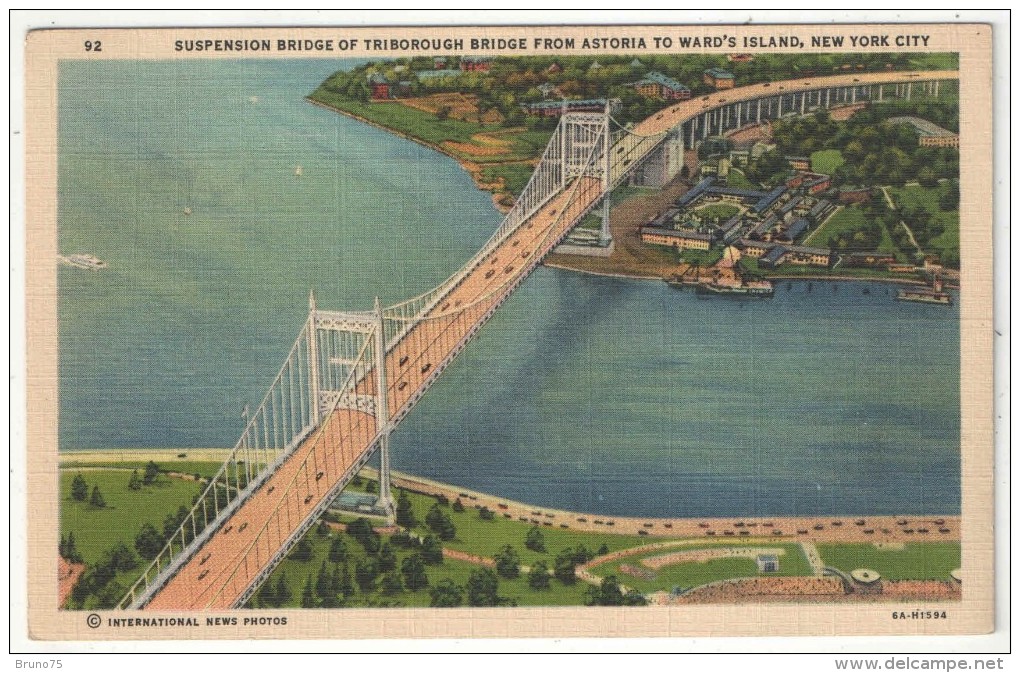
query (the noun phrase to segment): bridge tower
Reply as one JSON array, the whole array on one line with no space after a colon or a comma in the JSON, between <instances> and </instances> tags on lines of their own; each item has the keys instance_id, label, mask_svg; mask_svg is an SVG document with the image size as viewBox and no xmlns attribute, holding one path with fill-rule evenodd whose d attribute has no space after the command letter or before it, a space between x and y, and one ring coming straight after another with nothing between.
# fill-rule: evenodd
<instances>
[{"instance_id":1,"label":"bridge tower","mask_svg":"<svg viewBox=\"0 0 1020 673\"><path fill-rule=\"evenodd\" d=\"M391 487L389 436L393 428L388 401L388 384L385 364L386 350L383 312L378 296L371 312L343 312L318 310L312 293L309 303L309 350L311 354L308 375L310 391L317 403L313 405L316 426L334 408L346 408L367 411L375 416L378 435L377 446L379 457L379 488L376 508L392 523L395 511ZM370 367L374 384L373 394L353 394L343 386L353 368Z\"/></svg>"},{"instance_id":2,"label":"bridge tower","mask_svg":"<svg viewBox=\"0 0 1020 673\"><path fill-rule=\"evenodd\" d=\"M613 145L610 111L610 103L607 101L603 112L568 112L565 105L561 118L562 144L561 155L562 169L561 173L564 184L570 179L583 174L601 179L603 189L599 243L599 247L606 248L612 244L612 237L609 229L611 200L610 193L612 170L612 157L609 150ZM588 162L593 153L600 158L594 163Z\"/></svg>"},{"instance_id":3,"label":"bridge tower","mask_svg":"<svg viewBox=\"0 0 1020 673\"><path fill-rule=\"evenodd\" d=\"M605 119L603 134L603 156L604 160L603 177L603 203L600 233L600 246L607 247L613 242L610 230L611 187L610 183L611 171L611 156L610 149L613 145L611 134L610 111L610 104L607 99L604 113Z\"/></svg>"},{"instance_id":4,"label":"bridge tower","mask_svg":"<svg viewBox=\"0 0 1020 673\"><path fill-rule=\"evenodd\" d=\"M388 385L386 373L385 358L386 353L384 312L379 299L376 296L374 308L376 319L376 328L374 332L375 344L375 365L377 385L376 416L378 425L380 429L379 446L379 496L376 503L376 508L385 513L389 525L394 524L395 509L391 491L390 459L389 452L389 436L392 430L388 400Z\"/></svg>"}]
</instances>

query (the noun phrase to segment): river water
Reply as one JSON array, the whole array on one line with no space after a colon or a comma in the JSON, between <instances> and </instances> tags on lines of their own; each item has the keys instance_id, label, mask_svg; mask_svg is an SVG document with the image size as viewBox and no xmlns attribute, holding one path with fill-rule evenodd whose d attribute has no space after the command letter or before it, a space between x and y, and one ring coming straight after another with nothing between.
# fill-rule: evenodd
<instances>
[{"instance_id":1,"label":"river water","mask_svg":"<svg viewBox=\"0 0 1020 673\"><path fill-rule=\"evenodd\" d=\"M424 291L457 269L487 238L501 217L455 162L426 148L304 102L303 97L340 64L326 60L237 61L63 63L60 70L59 244L61 253L91 252L110 264L99 273L61 267L59 279L60 377L60 449L232 446L241 430L240 409L261 399L307 315L309 288L324 309L367 309L376 295L388 304ZM615 515L660 516L957 513L960 505L959 308L897 303L894 288L877 283L781 282L772 301L702 300L659 283L587 276L541 267L519 289L397 430L392 442L394 468L536 504Z\"/></svg>"}]
</instances>

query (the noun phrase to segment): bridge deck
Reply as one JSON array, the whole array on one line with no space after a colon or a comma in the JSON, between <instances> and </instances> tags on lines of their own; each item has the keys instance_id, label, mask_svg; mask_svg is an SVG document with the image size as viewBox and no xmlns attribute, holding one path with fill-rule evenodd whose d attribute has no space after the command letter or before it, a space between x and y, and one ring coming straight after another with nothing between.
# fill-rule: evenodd
<instances>
[{"instance_id":1,"label":"bridge deck","mask_svg":"<svg viewBox=\"0 0 1020 673\"><path fill-rule=\"evenodd\" d=\"M929 71L914 73L895 72L859 73L813 77L756 84L718 91L709 95L688 100L661 111L639 123L632 131L639 135L651 135L662 132L689 121L700 114L714 110L722 106L774 96L794 94L821 89L901 83L919 83L929 81L958 79L959 73L954 71Z\"/></svg>"},{"instance_id":2,"label":"bridge deck","mask_svg":"<svg viewBox=\"0 0 1020 673\"><path fill-rule=\"evenodd\" d=\"M164 586L145 607L150 610L230 609L293 531L373 444L378 430L374 416L361 412L338 408L322 428L324 442L317 440L318 432L306 439ZM406 406L473 330L477 329L536 264L602 195L599 181L585 177L574 194L569 187L557 195L483 260L388 353L386 362L391 416ZM374 377L368 377L360 384L359 393L374 393ZM314 467L302 472L301 467L306 462Z\"/></svg>"}]
</instances>

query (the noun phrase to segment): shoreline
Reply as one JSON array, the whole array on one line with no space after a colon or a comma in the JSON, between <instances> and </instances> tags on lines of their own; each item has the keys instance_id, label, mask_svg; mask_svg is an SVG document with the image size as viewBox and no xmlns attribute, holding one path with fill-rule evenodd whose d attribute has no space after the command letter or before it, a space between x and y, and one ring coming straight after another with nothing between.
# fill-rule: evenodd
<instances>
[{"instance_id":1,"label":"shoreline","mask_svg":"<svg viewBox=\"0 0 1020 673\"><path fill-rule=\"evenodd\" d=\"M601 277L640 281L646 281L655 280L662 281L662 278L655 276L642 275L613 272L604 272L577 268L557 262L548 262L542 261L543 266L550 268Z\"/></svg>"},{"instance_id":2,"label":"shoreline","mask_svg":"<svg viewBox=\"0 0 1020 673\"><path fill-rule=\"evenodd\" d=\"M838 542L903 543L915 541L960 542L960 515L934 513L890 515L840 514L798 516L639 517L577 512L521 502L428 478L392 470L393 486L428 495L444 495L452 502L459 497L467 508L485 506L505 518L542 527L620 535L641 535L650 538L700 538L706 540L799 540L817 542ZM65 452L59 454L60 470L75 468L63 463L81 463L124 462L143 460L164 461L162 468L172 472L172 461L213 460L218 455L221 462L229 453L229 449L119 449ZM376 468L363 468L361 474L368 478L377 478ZM187 453L187 458L176 458L179 453Z\"/></svg>"},{"instance_id":3,"label":"shoreline","mask_svg":"<svg viewBox=\"0 0 1020 673\"><path fill-rule=\"evenodd\" d=\"M510 211L512 206L508 207L500 204L500 194L490 189L488 183L483 182L480 173L476 173L471 167L474 163L455 155L441 146L386 126L368 119L349 111L338 108L306 96L305 101L315 106L337 113L396 136L410 141L437 152L455 161L471 178L477 189L490 193L493 208L504 215Z\"/></svg>"},{"instance_id":4,"label":"shoreline","mask_svg":"<svg viewBox=\"0 0 1020 673\"><path fill-rule=\"evenodd\" d=\"M435 151L455 161L472 179L477 189L490 193L493 208L504 215L512 209L501 203L501 195L489 188L490 183L483 182L479 173L472 168L476 164L456 155L439 145L386 126L353 113L305 96L307 102L317 107L334 112ZM814 274L806 275L794 274L763 275L764 280L851 281L881 282L897 285L909 285L922 286L927 283L920 279ZM663 278L636 273L618 272L601 272L570 265L561 261L556 263L542 262L546 266L562 270L597 276L638 280L663 280ZM947 288L959 290L959 285L946 284Z\"/></svg>"},{"instance_id":5,"label":"shoreline","mask_svg":"<svg viewBox=\"0 0 1020 673\"><path fill-rule=\"evenodd\" d=\"M761 279L773 281L864 282L884 283L894 285L919 286L926 286L925 282L917 279L901 278L812 274L788 274L786 275L763 275ZM619 272L604 272L570 266L561 262L542 262L546 267L589 275L621 279L648 281L665 281L663 277ZM959 290L959 286L947 284L944 286L949 289Z\"/></svg>"}]
</instances>

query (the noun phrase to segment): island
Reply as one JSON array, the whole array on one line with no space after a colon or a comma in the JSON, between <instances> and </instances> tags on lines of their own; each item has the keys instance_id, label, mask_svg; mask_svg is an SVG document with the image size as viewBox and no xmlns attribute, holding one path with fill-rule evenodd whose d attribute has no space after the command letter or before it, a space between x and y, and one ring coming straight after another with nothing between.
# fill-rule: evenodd
<instances>
[{"instance_id":1,"label":"island","mask_svg":"<svg viewBox=\"0 0 1020 673\"><path fill-rule=\"evenodd\" d=\"M863 279L918 285L959 285L959 87L948 82L915 97L814 105L702 139L695 149L677 150L668 162L638 170L612 194L607 228L615 245L609 253L592 251L602 216L591 213L544 262L550 266L598 274L668 280L694 276L720 262L729 247L742 251L736 269L752 280L812 278ZM627 129L675 103L734 87L806 77L848 73L958 67L954 54L878 54L674 56L656 55L581 57L434 57L373 61L332 74L308 97L310 101L426 145L457 160L503 212L509 209L526 183L562 113L610 110L615 122Z\"/></svg>"}]
</instances>

